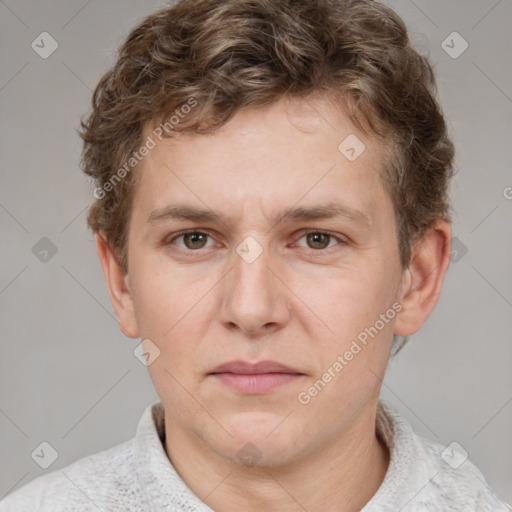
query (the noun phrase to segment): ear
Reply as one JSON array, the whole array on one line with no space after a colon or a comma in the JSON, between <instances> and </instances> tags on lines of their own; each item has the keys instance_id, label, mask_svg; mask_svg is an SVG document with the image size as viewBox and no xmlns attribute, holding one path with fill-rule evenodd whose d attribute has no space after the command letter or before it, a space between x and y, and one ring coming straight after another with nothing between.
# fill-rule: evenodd
<instances>
[{"instance_id":1,"label":"ear","mask_svg":"<svg viewBox=\"0 0 512 512\"><path fill-rule=\"evenodd\" d=\"M124 272L118 262L116 257L106 240L101 234L96 234L96 240L98 253L104 274L112 305L118 317L121 331L127 336L131 338L135 338L139 337L139 333L135 317L133 300L129 288L128 274Z\"/></svg>"},{"instance_id":2,"label":"ear","mask_svg":"<svg viewBox=\"0 0 512 512\"><path fill-rule=\"evenodd\" d=\"M403 308L398 315L395 325L395 334L402 336L410 336L419 330L434 309L440 295L444 278L450 262L451 238L451 227L449 223L439 219L434 226L428 229L424 236L416 243L412 251L410 266L404 272L401 303Z\"/></svg>"}]
</instances>

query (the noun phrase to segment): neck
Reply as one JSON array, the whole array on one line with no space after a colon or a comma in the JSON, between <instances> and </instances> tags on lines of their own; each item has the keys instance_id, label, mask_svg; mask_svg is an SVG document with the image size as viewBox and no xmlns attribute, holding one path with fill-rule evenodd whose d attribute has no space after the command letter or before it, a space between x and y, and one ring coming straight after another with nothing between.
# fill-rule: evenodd
<instances>
[{"instance_id":1,"label":"neck","mask_svg":"<svg viewBox=\"0 0 512 512\"><path fill-rule=\"evenodd\" d=\"M211 508L219 512L257 511L264 510L268 511L321 510L327 512L356 512L361 510L377 491L385 476L389 463L389 450L377 438L375 430L376 403L375 407L364 410L348 430L312 453L281 466L246 467L217 455L194 436L185 431L166 414L166 436L165 449L177 472L193 492Z\"/></svg>"}]
</instances>

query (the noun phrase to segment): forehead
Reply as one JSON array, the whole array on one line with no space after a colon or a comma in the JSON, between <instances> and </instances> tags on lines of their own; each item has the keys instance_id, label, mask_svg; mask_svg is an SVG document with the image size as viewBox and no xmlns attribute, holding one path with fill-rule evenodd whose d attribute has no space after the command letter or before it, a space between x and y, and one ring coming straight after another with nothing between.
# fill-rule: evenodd
<instances>
[{"instance_id":1,"label":"forehead","mask_svg":"<svg viewBox=\"0 0 512 512\"><path fill-rule=\"evenodd\" d=\"M378 215L379 207L390 205L380 177L384 152L374 138L359 131L340 107L319 97L305 100L282 100L269 106L241 110L225 125L208 135L177 133L170 138L158 139L148 126L143 137L152 137L156 144L136 170L140 173L133 207L143 208L145 212L166 208L174 203L186 203L221 211L227 208L236 209L236 214L243 215L259 211L265 215L278 215L281 207L342 203L349 208L356 209L371 219Z\"/></svg>"}]
</instances>

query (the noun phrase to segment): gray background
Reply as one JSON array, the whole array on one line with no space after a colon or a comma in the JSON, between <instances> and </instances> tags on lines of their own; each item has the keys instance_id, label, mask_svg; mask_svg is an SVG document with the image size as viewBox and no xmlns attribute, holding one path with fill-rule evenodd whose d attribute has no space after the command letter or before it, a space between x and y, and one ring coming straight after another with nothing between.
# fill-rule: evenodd
<instances>
[{"instance_id":1,"label":"gray background","mask_svg":"<svg viewBox=\"0 0 512 512\"><path fill-rule=\"evenodd\" d=\"M0 310L1 333L0 384L0 498L45 472L30 456L43 440L51 443L59 457L47 471L58 469L82 457L132 438L143 410L158 399L145 368L132 354L138 342L124 337L120 332L107 295L91 232L86 231L85 216L92 188L78 170L80 141L76 133L80 117L88 110L92 88L113 60L113 52L134 24L164 3L158 1L94 0L52 1L0 0L0 141L1 157L0 218L1 225ZM429 55L435 65L441 100L456 142L458 174L453 182L454 234L462 243L449 271L439 305L426 324L390 365L381 395L401 410L418 433L446 445L455 440L466 450L494 488L505 500L512 502L512 273L509 266L512 260L512 199L511 152L512 76L510 63L512 4L511 0L466 1L400 0L387 2L403 17L418 48ZM30 46L42 31L48 31L60 46L48 59L42 59ZM470 44L467 50L455 60L440 45L455 30ZM31 249L44 236L58 248L42 262ZM460 51L461 40L451 39L446 43Z\"/></svg>"}]
</instances>

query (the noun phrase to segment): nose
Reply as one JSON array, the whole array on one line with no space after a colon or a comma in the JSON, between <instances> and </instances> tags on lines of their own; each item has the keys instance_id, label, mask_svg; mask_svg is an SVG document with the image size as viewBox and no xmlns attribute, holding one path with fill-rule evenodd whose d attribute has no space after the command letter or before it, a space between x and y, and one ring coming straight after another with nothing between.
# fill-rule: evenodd
<instances>
[{"instance_id":1,"label":"nose","mask_svg":"<svg viewBox=\"0 0 512 512\"><path fill-rule=\"evenodd\" d=\"M253 338L269 334L283 328L290 320L290 293L281 281L284 276L280 276L279 266L269 253L269 249L264 249L257 259L251 262L245 260L237 254L233 254L234 264L232 271L228 273L224 281L224 298L219 313L221 323L231 330L238 329L246 335Z\"/></svg>"}]
</instances>

